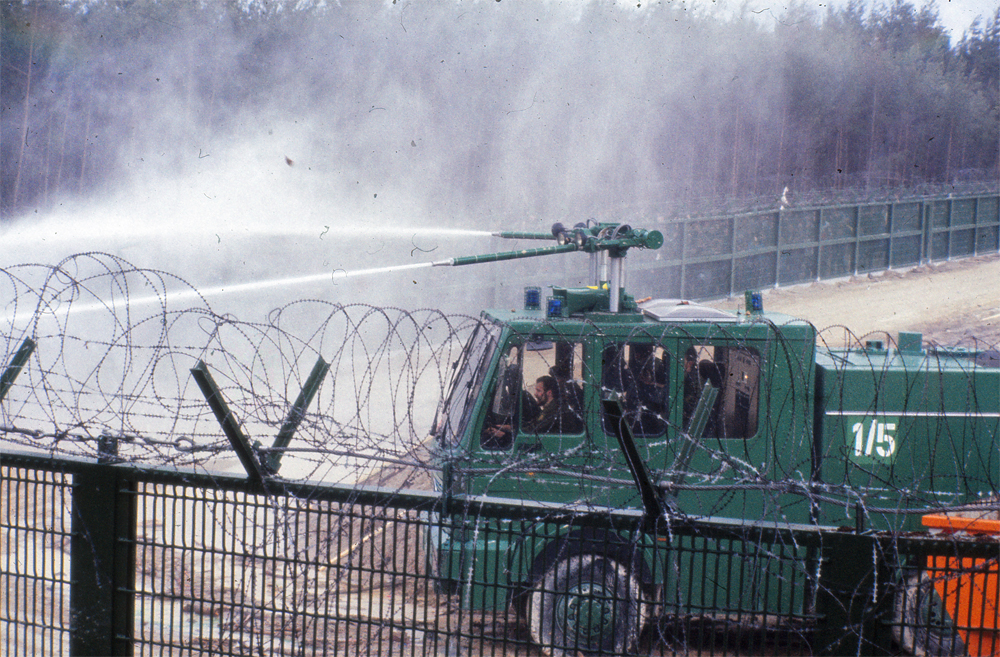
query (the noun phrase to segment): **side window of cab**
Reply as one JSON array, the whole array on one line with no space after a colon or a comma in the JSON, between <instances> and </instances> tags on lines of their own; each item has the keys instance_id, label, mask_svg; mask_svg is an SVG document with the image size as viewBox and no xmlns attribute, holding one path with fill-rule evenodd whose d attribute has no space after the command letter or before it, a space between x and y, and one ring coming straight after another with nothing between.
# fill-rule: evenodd
<instances>
[{"instance_id":1,"label":"side window of cab","mask_svg":"<svg viewBox=\"0 0 1000 657\"><path fill-rule=\"evenodd\" d=\"M513 430L521 416L534 412L530 398L525 398L520 389L522 345L515 344L508 347L502 355L496 371L496 378L492 386L492 398L480 438L480 447L485 450L509 450L513 443Z\"/></svg>"},{"instance_id":2,"label":"side window of cab","mask_svg":"<svg viewBox=\"0 0 1000 657\"><path fill-rule=\"evenodd\" d=\"M697 344L686 349L684 365L684 394L683 425L685 429L689 427L700 395L707 381L719 391L702 435L707 438L724 438L747 439L756 435L758 426L759 388L762 361L757 350L751 347L740 345L725 345Z\"/></svg>"},{"instance_id":3,"label":"side window of cab","mask_svg":"<svg viewBox=\"0 0 1000 657\"><path fill-rule=\"evenodd\" d=\"M501 358L493 388L493 397L480 439L481 449L492 451L510 450L516 436L522 434L581 434L584 428L583 411L583 347L582 342L538 340L509 346Z\"/></svg>"},{"instance_id":4,"label":"side window of cab","mask_svg":"<svg viewBox=\"0 0 1000 657\"><path fill-rule=\"evenodd\" d=\"M631 341L604 345L602 353L602 391L616 393L622 400L626 419L635 437L651 438L664 435L669 421L669 371L670 361L669 354L661 345ZM605 423L605 432L609 429Z\"/></svg>"}]
</instances>

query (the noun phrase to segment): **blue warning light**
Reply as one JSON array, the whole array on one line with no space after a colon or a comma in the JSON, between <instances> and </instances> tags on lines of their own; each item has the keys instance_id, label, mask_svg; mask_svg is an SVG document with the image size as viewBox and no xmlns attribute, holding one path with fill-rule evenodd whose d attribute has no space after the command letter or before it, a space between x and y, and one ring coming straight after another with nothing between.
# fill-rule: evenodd
<instances>
[{"instance_id":1,"label":"blue warning light","mask_svg":"<svg viewBox=\"0 0 1000 657\"><path fill-rule=\"evenodd\" d=\"M525 310L540 310L541 306L541 289L538 287L526 287L524 290L524 306Z\"/></svg>"}]
</instances>

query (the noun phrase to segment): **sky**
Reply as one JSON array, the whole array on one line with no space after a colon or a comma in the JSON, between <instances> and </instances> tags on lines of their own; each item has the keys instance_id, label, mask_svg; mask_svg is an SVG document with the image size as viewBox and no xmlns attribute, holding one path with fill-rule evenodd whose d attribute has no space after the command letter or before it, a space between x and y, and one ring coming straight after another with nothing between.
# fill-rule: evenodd
<instances>
[{"instance_id":1,"label":"sky","mask_svg":"<svg viewBox=\"0 0 1000 657\"><path fill-rule=\"evenodd\" d=\"M938 0L939 17L943 25L952 32L953 39L958 40L961 36L962 32L970 26L978 15L985 23L997 10L998 3L990 0Z\"/></svg>"},{"instance_id":2,"label":"sky","mask_svg":"<svg viewBox=\"0 0 1000 657\"><path fill-rule=\"evenodd\" d=\"M978 15L985 22L994 14L998 6L997 0L936 0L940 21L945 28L951 33L952 41L956 42L960 40L964 31L969 28ZM747 5L749 10L763 16L772 15L776 21L794 3L787 0L748 0ZM846 6L849 0L805 0L803 4L814 7L822 12L829 5ZM923 4L920 0L916 0L912 3L919 7ZM877 4L879 0L875 0L868 5ZM891 0L885 0L884 4L891 4Z\"/></svg>"}]
</instances>

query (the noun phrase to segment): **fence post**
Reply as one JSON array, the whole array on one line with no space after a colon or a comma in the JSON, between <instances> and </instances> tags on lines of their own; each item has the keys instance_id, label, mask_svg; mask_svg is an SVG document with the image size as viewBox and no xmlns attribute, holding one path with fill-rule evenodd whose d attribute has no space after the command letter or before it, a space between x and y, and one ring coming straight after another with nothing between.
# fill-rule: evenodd
<instances>
[{"instance_id":1,"label":"fence post","mask_svg":"<svg viewBox=\"0 0 1000 657\"><path fill-rule=\"evenodd\" d=\"M29 338L25 338L20 347L11 360L7 368L0 377L0 401L2 401L11 387L23 367L27 362L36 347L36 343Z\"/></svg>"},{"instance_id":2,"label":"fence post","mask_svg":"<svg viewBox=\"0 0 1000 657\"><path fill-rule=\"evenodd\" d=\"M251 482L260 487L264 486L265 475L264 466L259 459L256 449L257 445L251 445L249 440L240 428L239 422L229 408L208 368L207 364L202 361L198 361L197 365L190 370L218 421L238 456Z\"/></svg>"},{"instance_id":3,"label":"fence post","mask_svg":"<svg viewBox=\"0 0 1000 657\"><path fill-rule=\"evenodd\" d=\"M304 417L306 410L318 390L320 384L330 369L330 365L321 357L319 357L292 407L273 444L272 449L277 451L270 452L267 457L267 464L272 472L278 472L283 454L282 450L288 446L296 430Z\"/></svg>"},{"instance_id":4,"label":"fence post","mask_svg":"<svg viewBox=\"0 0 1000 657\"><path fill-rule=\"evenodd\" d=\"M933 202L920 201L920 213L922 224L923 235L922 240L922 251L920 260L921 264L932 261L933 257Z\"/></svg>"},{"instance_id":5,"label":"fence post","mask_svg":"<svg viewBox=\"0 0 1000 657\"><path fill-rule=\"evenodd\" d=\"M681 236L680 265L679 270L680 270L679 295L680 298L687 298L686 283L688 262L687 261L688 217L681 220L680 224Z\"/></svg>"},{"instance_id":6,"label":"fence post","mask_svg":"<svg viewBox=\"0 0 1000 657\"><path fill-rule=\"evenodd\" d=\"M729 288L728 292L729 296L734 296L736 292L736 277L737 272L736 265L737 250L738 246L737 241L737 228L740 215L733 215L731 218L731 231L732 229L730 248L730 261L729 284Z\"/></svg>"},{"instance_id":7,"label":"fence post","mask_svg":"<svg viewBox=\"0 0 1000 657\"><path fill-rule=\"evenodd\" d=\"M888 577L889 565L884 557L882 546L874 536L847 532L832 532L823 534L821 552L821 565L816 603L819 620L813 648L817 655L889 655L890 648L883 621L893 607L885 585Z\"/></svg>"},{"instance_id":8,"label":"fence post","mask_svg":"<svg viewBox=\"0 0 1000 657\"><path fill-rule=\"evenodd\" d=\"M823 250L823 233L824 211L822 207L817 210L818 214L815 236L816 248L814 263L815 271L815 276L814 280L821 280L821 270Z\"/></svg>"},{"instance_id":9,"label":"fence post","mask_svg":"<svg viewBox=\"0 0 1000 657\"><path fill-rule=\"evenodd\" d=\"M895 221L895 204L891 201L887 203L886 210L887 214L888 240L888 247L887 261L888 269L893 269L894 263L894 243Z\"/></svg>"},{"instance_id":10,"label":"fence post","mask_svg":"<svg viewBox=\"0 0 1000 657\"><path fill-rule=\"evenodd\" d=\"M72 496L70 618L70 655L77 657L93 655L133 655L136 528L137 521L135 483L122 476L120 468L99 463L85 468L73 476Z\"/></svg>"},{"instance_id":11,"label":"fence post","mask_svg":"<svg viewBox=\"0 0 1000 657\"><path fill-rule=\"evenodd\" d=\"M853 231L854 235L853 254L853 270L852 275L856 277L859 271L860 257L861 225L860 216L860 206L855 206L853 210Z\"/></svg>"}]
</instances>

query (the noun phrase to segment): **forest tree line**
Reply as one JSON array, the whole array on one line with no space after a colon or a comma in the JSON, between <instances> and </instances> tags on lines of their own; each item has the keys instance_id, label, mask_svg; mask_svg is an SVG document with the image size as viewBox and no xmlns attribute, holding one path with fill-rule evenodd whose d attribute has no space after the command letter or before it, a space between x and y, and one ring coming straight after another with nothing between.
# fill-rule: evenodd
<instances>
[{"instance_id":1,"label":"forest tree line","mask_svg":"<svg viewBox=\"0 0 1000 657\"><path fill-rule=\"evenodd\" d=\"M50 210L67 199L101 196L134 179L136 171L180 174L227 138L272 134L277 124L296 124L304 132L288 162L303 158L313 171L345 189L375 178L434 206L473 212L498 206L533 212L607 205L780 194L782 189L902 188L1000 177L1000 10L952 40L931 4L919 8L903 0L871 7L859 2L821 13L796 5L770 23L667 4L446 3L296 3L78 0L63 2L3 2L1 32L0 219Z\"/></svg>"}]
</instances>

